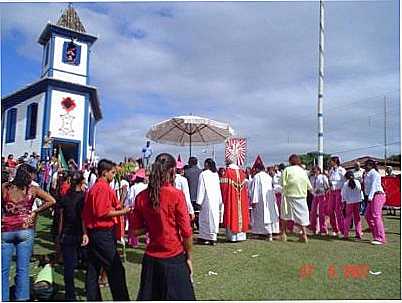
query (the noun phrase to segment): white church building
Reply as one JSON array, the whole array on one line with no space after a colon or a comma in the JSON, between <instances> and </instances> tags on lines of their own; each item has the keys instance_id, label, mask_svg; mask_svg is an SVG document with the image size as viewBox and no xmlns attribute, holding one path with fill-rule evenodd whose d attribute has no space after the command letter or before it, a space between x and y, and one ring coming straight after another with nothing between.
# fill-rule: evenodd
<instances>
[{"instance_id":1,"label":"white church building","mask_svg":"<svg viewBox=\"0 0 402 303\"><path fill-rule=\"evenodd\" d=\"M38 81L32 83L9 95L2 98L1 106L2 114L2 155L14 154L15 158L27 153L35 152L43 156L45 152L43 146L44 138L50 130L50 135L53 140L53 149L61 149L66 160L73 158L80 167L85 160L92 160L95 156L95 133L97 121L103 119L96 87L89 85L89 74L90 48L98 38L87 33L74 8L70 5L63 13L56 25L51 23L47 23L37 42L43 46L41 77Z\"/></svg>"}]
</instances>

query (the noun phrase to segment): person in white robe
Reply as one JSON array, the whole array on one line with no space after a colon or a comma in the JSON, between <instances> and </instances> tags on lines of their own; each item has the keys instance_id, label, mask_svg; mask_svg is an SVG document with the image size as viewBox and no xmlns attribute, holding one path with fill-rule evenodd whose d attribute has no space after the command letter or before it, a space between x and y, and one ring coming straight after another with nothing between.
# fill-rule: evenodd
<instances>
[{"instance_id":1,"label":"person in white robe","mask_svg":"<svg viewBox=\"0 0 402 303\"><path fill-rule=\"evenodd\" d=\"M272 177L265 172L265 167L261 164L256 164L256 174L253 179L252 188L253 188L251 200L252 208L252 226L251 233L259 235L267 235L269 241L272 241L272 233L279 233L279 213L272 184Z\"/></svg>"},{"instance_id":2,"label":"person in white robe","mask_svg":"<svg viewBox=\"0 0 402 303\"><path fill-rule=\"evenodd\" d=\"M87 182L87 190L90 190L94 184L95 184L97 179L96 168L94 167L92 168L91 168L87 178L86 180Z\"/></svg>"},{"instance_id":3,"label":"person in white robe","mask_svg":"<svg viewBox=\"0 0 402 303\"><path fill-rule=\"evenodd\" d=\"M223 219L223 207L219 175L218 175L215 162L210 158L205 160L204 166L205 170L200 174L199 178L197 195L197 199L196 203L201 206L199 217L199 227L200 225L198 240L204 244L215 245L217 240L217 235L219 231L219 225Z\"/></svg>"},{"instance_id":4,"label":"person in white robe","mask_svg":"<svg viewBox=\"0 0 402 303\"><path fill-rule=\"evenodd\" d=\"M195 214L193 206L191 202L189 187L188 183L187 178L184 177L184 165L182 161L177 160L176 163L176 172L175 183L175 187L180 190L183 191L185 198L187 207L190 217L191 221L194 221L195 217Z\"/></svg>"}]
</instances>

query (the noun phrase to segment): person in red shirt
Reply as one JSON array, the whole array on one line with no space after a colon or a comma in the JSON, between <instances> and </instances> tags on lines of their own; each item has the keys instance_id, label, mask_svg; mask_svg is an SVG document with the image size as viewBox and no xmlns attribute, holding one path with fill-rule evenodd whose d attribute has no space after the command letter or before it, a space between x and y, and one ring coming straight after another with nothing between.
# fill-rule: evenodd
<instances>
[{"instance_id":1,"label":"person in red shirt","mask_svg":"<svg viewBox=\"0 0 402 303\"><path fill-rule=\"evenodd\" d=\"M82 218L89 239L88 266L86 276L86 289L88 301L102 301L98 280L101 267L105 270L107 275L113 300L118 301L130 301L127 286L124 268L117 250L116 239L114 229L115 229L118 217L129 213L132 209L126 208L122 209L114 191L110 188L109 184L114 178L116 170L114 162L104 159L99 161L98 168L99 177L86 196L82 213Z\"/></svg>"},{"instance_id":2,"label":"person in red shirt","mask_svg":"<svg viewBox=\"0 0 402 303\"><path fill-rule=\"evenodd\" d=\"M11 155L8 155L8 160L7 158L6 166L11 169L17 168L16 167L17 163L15 159L14 158L13 154L9 154Z\"/></svg>"},{"instance_id":3,"label":"person in red shirt","mask_svg":"<svg viewBox=\"0 0 402 303\"><path fill-rule=\"evenodd\" d=\"M149 179L148 189L141 192L136 198L133 216L133 224L134 234L138 236L148 232L150 241L146 248L142 263L141 280L137 300L141 301L152 300L168 300L172 301L185 300L195 300L195 296L192 281L192 262L191 258L192 246L192 229L190 223L190 219L183 192L175 188L174 184L176 163L175 158L169 154L163 153L156 157Z\"/></svg>"}]
</instances>

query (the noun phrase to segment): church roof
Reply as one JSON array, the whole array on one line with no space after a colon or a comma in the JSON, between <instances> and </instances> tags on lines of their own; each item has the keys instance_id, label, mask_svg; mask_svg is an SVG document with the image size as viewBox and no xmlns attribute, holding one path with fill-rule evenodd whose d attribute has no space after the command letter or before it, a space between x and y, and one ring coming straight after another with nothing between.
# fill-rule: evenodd
<instances>
[{"instance_id":1,"label":"church roof","mask_svg":"<svg viewBox=\"0 0 402 303\"><path fill-rule=\"evenodd\" d=\"M72 6L71 3L64 11L62 15L58 21L57 24L59 26L70 29L75 31L84 33L86 32L84 27L76 11Z\"/></svg>"},{"instance_id":2,"label":"church roof","mask_svg":"<svg viewBox=\"0 0 402 303\"><path fill-rule=\"evenodd\" d=\"M60 88L61 89L69 90L73 92L80 93L89 94L89 100L93 111L94 117L97 121L102 119L102 114L98 95L96 87L74 83L52 78L45 77L22 88L21 89L1 98L1 109L2 113L7 109L16 105L30 98L46 91L49 86L56 89Z\"/></svg>"},{"instance_id":3,"label":"church roof","mask_svg":"<svg viewBox=\"0 0 402 303\"><path fill-rule=\"evenodd\" d=\"M82 42L89 43L87 44L92 45L97 39L97 37L87 33L75 9L70 5L63 11L63 12L56 25L50 22L46 25L39 38L38 41L41 45L45 45L51 37L52 33L58 35L62 36L69 39L76 39Z\"/></svg>"}]
</instances>

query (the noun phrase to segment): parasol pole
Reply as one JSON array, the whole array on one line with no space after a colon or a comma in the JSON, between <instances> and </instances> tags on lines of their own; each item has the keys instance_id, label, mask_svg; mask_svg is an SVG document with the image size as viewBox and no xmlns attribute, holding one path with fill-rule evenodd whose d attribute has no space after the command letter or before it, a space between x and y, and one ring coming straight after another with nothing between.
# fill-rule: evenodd
<instances>
[{"instance_id":1,"label":"parasol pole","mask_svg":"<svg viewBox=\"0 0 402 303\"><path fill-rule=\"evenodd\" d=\"M192 135L190 132L189 139L189 152L191 158L192 155Z\"/></svg>"}]
</instances>

